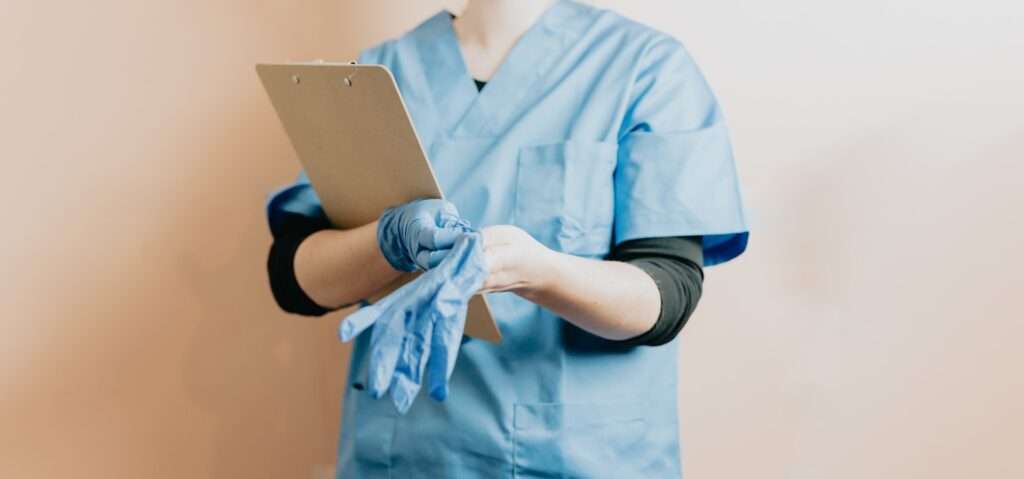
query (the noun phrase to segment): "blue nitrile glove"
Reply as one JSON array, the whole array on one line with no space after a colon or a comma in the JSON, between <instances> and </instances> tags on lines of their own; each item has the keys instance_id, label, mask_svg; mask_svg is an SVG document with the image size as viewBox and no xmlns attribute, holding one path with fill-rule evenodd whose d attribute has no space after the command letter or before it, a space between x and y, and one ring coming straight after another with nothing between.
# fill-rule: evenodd
<instances>
[{"instance_id":1,"label":"blue nitrile glove","mask_svg":"<svg viewBox=\"0 0 1024 479\"><path fill-rule=\"evenodd\" d=\"M387 209L381 215L377 229L377 236L380 249L387 260L396 270L410 272L418 269L425 270L436 266L447 254L459 234L468 229L468 222L460 218L457 208L451 202L440 199L420 199Z\"/></svg>"},{"instance_id":2,"label":"blue nitrile glove","mask_svg":"<svg viewBox=\"0 0 1024 479\"><path fill-rule=\"evenodd\" d=\"M340 325L339 334L343 341L348 341L373 324L370 348L369 375L369 391L378 399L390 390L396 409L403 414L408 410L420 389L426 371L429 395L439 401L447 397L449 380L453 370L463 333L469 300L481 287L488 273L483 253L482 237L479 232L472 231L461 234L448 254L439 265L398 289L378 302L360 309L347 317Z\"/></svg>"}]
</instances>

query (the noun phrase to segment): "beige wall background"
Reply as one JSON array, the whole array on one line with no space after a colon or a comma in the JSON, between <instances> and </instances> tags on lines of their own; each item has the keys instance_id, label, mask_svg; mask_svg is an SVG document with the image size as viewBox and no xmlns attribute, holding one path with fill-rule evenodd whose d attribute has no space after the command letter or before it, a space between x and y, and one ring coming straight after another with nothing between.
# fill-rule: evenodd
<instances>
[{"instance_id":1,"label":"beige wall background","mask_svg":"<svg viewBox=\"0 0 1024 479\"><path fill-rule=\"evenodd\" d=\"M677 2L648 0L599 2L679 36L696 56L726 107L755 224L751 248L740 261L709 271L702 307L683 334L681 391L685 470L689 477L836 478L891 477L898 478L1023 477L1024 407L1022 281L1024 222L1023 34L1024 8L1019 2L926 0L845 2L728 0ZM333 459L347 350L334 340L336 317L316 321L277 313L262 273L269 238L261 212L265 192L290 179L298 165L251 68L255 62L316 58L349 59L362 47L402 32L441 6L442 2L237 1L64 2L5 1L0 16L0 204L4 204L0 291L0 477L328 477Z\"/></svg>"}]
</instances>

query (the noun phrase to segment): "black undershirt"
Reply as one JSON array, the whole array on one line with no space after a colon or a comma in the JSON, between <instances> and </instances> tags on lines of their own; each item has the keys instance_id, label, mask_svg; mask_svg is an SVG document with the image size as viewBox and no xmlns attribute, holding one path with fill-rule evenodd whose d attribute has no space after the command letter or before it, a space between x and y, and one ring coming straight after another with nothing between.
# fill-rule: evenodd
<instances>
[{"instance_id":1,"label":"black undershirt","mask_svg":"<svg viewBox=\"0 0 1024 479\"><path fill-rule=\"evenodd\" d=\"M702 293L703 273L701 266L703 262L702 240L700 236L642 238L625 241L615 246L606 259L630 263L644 271L653 279L658 288L661 300L661 309L659 317L653 327L644 334L618 342L627 345L659 345L667 343L677 336L695 309ZM291 214L284 221L270 249L267 265L271 288L276 301L283 310L300 315L319 316L340 308L326 308L316 303L303 291L296 278L294 270L294 258L299 245L313 233L331 227L326 217L311 217ZM487 83L474 79L478 90L482 90Z\"/></svg>"}]
</instances>

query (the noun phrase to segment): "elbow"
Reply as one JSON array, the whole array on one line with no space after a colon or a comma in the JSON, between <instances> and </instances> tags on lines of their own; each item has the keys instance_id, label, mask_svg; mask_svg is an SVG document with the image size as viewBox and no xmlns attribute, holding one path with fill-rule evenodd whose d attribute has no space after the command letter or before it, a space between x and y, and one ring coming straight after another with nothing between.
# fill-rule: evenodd
<instances>
[{"instance_id":1,"label":"elbow","mask_svg":"<svg viewBox=\"0 0 1024 479\"><path fill-rule=\"evenodd\" d=\"M668 345L681 334L682 330L691 315L687 313L679 317L666 321L668 324L662 331L657 334L653 334L640 344L654 347Z\"/></svg>"},{"instance_id":2,"label":"elbow","mask_svg":"<svg viewBox=\"0 0 1024 479\"><path fill-rule=\"evenodd\" d=\"M659 316L654 325L646 332L636 337L624 341L626 345L662 346L670 343L678 337L694 312L702 294L703 284L703 273L700 267L690 261L667 261L661 258L653 259L638 259L631 262L650 275L658 287L662 306Z\"/></svg>"},{"instance_id":3,"label":"elbow","mask_svg":"<svg viewBox=\"0 0 1024 479\"><path fill-rule=\"evenodd\" d=\"M681 316L671 317L659 317L654 326L648 331L638 336L617 342L626 346L643 346L654 347L663 346L669 344L678 337L689 318L690 314L685 314Z\"/></svg>"},{"instance_id":4,"label":"elbow","mask_svg":"<svg viewBox=\"0 0 1024 479\"><path fill-rule=\"evenodd\" d=\"M275 241L270 250L267 261L267 270L270 288L276 303L280 309L288 313L304 316L315 317L322 316L334 310L319 305L308 296L298 283L294 270L293 263L295 246Z\"/></svg>"},{"instance_id":5,"label":"elbow","mask_svg":"<svg viewBox=\"0 0 1024 479\"><path fill-rule=\"evenodd\" d=\"M650 335L643 344L649 346L662 346L668 344L677 338L695 311L702 293L702 283L698 281L693 281L681 287L680 296L684 298L680 308L668 314L666 318L659 318L658 323L652 330ZM663 315L670 312L663 310Z\"/></svg>"},{"instance_id":6,"label":"elbow","mask_svg":"<svg viewBox=\"0 0 1024 479\"><path fill-rule=\"evenodd\" d=\"M284 312L296 315L311 317L318 317L323 316L332 310L323 307L310 300L304 302L295 298L298 295L285 293L280 285L275 285L275 280L272 278L270 282L270 289L277 305Z\"/></svg>"}]
</instances>

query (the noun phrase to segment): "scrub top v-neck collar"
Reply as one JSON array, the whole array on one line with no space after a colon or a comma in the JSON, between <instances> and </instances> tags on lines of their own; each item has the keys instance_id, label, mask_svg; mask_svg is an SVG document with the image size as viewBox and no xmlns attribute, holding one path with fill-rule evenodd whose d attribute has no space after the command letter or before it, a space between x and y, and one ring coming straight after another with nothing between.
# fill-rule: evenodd
<instances>
[{"instance_id":1,"label":"scrub top v-neck collar","mask_svg":"<svg viewBox=\"0 0 1024 479\"><path fill-rule=\"evenodd\" d=\"M559 0L551 6L519 38L487 83L487 87L478 91L466 64L452 22L452 14L446 10L439 12L418 29L416 42L440 127L454 137L485 137L498 136L508 120L523 104L526 96L565 52L567 47L586 25L571 21L581 15L580 5L568 0Z\"/></svg>"}]
</instances>

